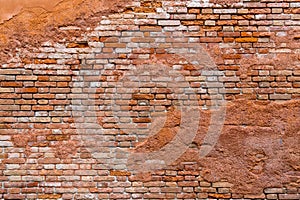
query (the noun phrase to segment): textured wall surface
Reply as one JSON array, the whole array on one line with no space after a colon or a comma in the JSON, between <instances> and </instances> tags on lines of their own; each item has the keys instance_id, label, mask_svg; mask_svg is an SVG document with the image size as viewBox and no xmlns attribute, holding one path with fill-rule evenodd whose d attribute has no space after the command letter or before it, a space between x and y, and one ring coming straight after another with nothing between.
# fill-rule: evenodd
<instances>
[{"instance_id":1,"label":"textured wall surface","mask_svg":"<svg viewBox=\"0 0 300 200\"><path fill-rule=\"evenodd\" d=\"M0 0L0 141L0 199L231 199L300 199L300 3L296 0L243 0L200 1L196 0L170 1L166 0L150 1L138 0L128 1L115 0L107 1L90 0L36 1L13 1L9 4Z\"/></svg>"}]
</instances>

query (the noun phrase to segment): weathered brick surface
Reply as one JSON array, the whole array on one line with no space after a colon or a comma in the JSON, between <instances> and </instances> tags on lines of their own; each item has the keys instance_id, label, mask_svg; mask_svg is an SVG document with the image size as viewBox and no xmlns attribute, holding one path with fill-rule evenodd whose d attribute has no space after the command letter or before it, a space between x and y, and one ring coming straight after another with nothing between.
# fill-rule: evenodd
<instances>
[{"instance_id":1,"label":"weathered brick surface","mask_svg":"<svg viewBox=\"0 0 300 200\"><path fill-rule=\"evenodd\" d=\"M0 67L0 184L0 199L237 199L299 199L300 141L299 129L300 81L299 59L300 33L299 3L293 0L241 1L196 1L192 0L174 1L163 0L153 1L130 1L119 13L97 13L91 17L96 24L69 26L72 22L54 27L60 30L61 37L47 39L28 46L20 46L10 60L3 61ZM109 154L118 147L129 152L157 152L176 138L181 141L179 147L174 147L173 153L184 146L184 152L165 167L146 171L132 171L123 162L123 153ZM226 107L226 115L219 139L211 152L204 158L199 155L206 132L221 119L210 120L215 111L215 105ZM190 132L180 133L182 123L198 119L183 114L177 108L180 103L199 110L200 118L194 139L189 142ZM206 55L189 56L196 48L201 46ZM149 135L148 130L156 130L155 134ZM227 105L217 104L225 100ZM81 23L89 22L83 17ZM151 71L153 64L156 71ZM95 153L91 149L100 150ZM174 78L174 74L181 75Z\"/></svg>"}]
</instances>

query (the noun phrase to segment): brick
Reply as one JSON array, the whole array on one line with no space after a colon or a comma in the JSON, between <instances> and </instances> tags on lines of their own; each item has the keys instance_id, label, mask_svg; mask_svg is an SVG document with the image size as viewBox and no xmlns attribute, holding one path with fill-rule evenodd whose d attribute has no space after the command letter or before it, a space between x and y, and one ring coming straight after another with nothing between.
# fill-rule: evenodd
<instances>
[{"instance_id":1,"label":"brick","mask_svg":"<svg viewBox=\"0 0 300 200\"><path fill-rule=\"evenodd\" d=\"M193 26L202 25L205 23L203 21L197 20L187 20L180 22L183 24L181 25L189 26Z\"/></svg>"},{"instance_id":2,"label":"brick","mask_svg":"<svg viewBox=\"0 0 300 200\"><path fill-rule=\"evenodd\" d=\"M132 98L134 99L141 100L149 100L154 99L154 95L152 94L133 94Z\"/></svg>"},{"instance_id":3,"label":"brick","mask_svg":"<svg viewBox=\"0 0 300 200\"><path fill-rule=\"evenodd\" d=\"M59 81L59 82L63 81L67 81L67 82L71 81L71 77L69 76L50 76L49 79L49 81Z\"/></svg>"},{"instance_id":4,"label":"brick","mask_svg":"<svg viewBox=\"0 0 300 200\"><path fill-rule=\"evenodd\" d=\"M158 26L140 26L140 31L153 32L161 32L162 31L162 27Z\"/></svg>"},{"instance_id":5,"label":"brick","mask_svg":"<svg viewBox=\"0 0 300 200\"><path fill-rule=\"evenodd\" d=\"M229 199L231 196L231 194L210 194L209 192L208 197L222 199Z\"/></svg>"},{"instance_id":6,"label":"brick","mask_svg":"<svg viewBox=\"0 0 300 200\"><path fill-rule=\"evenodd\" d=\"M1 87L22 87L23 85L23 83L21 82L7 82L1 81Z\"/></svg>"},{"instance_id":7,"label":"brick","mask_svg":"<svg viewBox=\"0 0 300 200\"><path fill-rule=\"evenodd\" d=\"M25 199L25 195L23 194L5 194L4 197L4 199Z\"/></svg>"},{"instance_id":8,"label":"brick","mask_svg":"<svg viewBox=\"0 0 300 200\"><path fill-rule=\"evenodd\" d=\"M29 81L33 81L37 80L37 76L33 75L31 76L16 76L16 80Z\"/></svg>"},{"instance_id":9,"label":"brick","mask_svg":"<svg viewBox=\"0 0 300 200\"><path fill-rule=\"evenodd\" d=\"M45 105L46 106L35 105L33 107L32 105L32 110L35 110L33 111L38 110L47 111L48 110L52 110L55 108L53 106Z\"/></svg>"},{"instance_id":10,"label":"brick","mask_svg":"<svg viewBox=\"0 0 300 200\"><path fill-rule=\"evenodd\" d=\"M266 3L262 3L258 2L257 3L255 2L251 2L247 3L243 3L244 8L245 7L254 8L265 8L266 7Z\"/></svg>"},{"instance_id":11,"label":"brick","mask_svg":"<svg viewBox=\"0 0 300 200\"><path fill-rule=\"evenodd\" d=\"M278 195L276 194L267 194L266 197L268 199L278 199Z\"/></svg>"},{"instance_id":12,"label":"brick","mask_svg":"<svg viewBox=\"0 0 300 200\"><path fill-rule=\"evenodd\" d=\"M0 88L0 93L13 93L14 92L14 88Z\"/></svg>"},{"instance_id":13,"label":"brick","mask_svg":"<svg viewBox=\"0 0 300 200\"><path fill-rule=\"evenodd\" d=\"M201 39L200 37L200 42L205 43L218 43L222 42L222 38L215 38L205 37L207 38L202 37Z\"/></svg>"},{"instance_id":14,"label":"brick","mask_svg":"<svg viewBox=\"0 0 300 200\"><path fill-rule=\"evenodd\" d=\"M235 41L239 43L254 43L258 42L258 38L236 38Z\"/></svg>"},{"instance_id":15,"label":"brick","mask_svg":"<svg viewBox=\"0 0 300 200\"><path fill-rule=\"evenodd\" d=\"M229 13L232 14L237 13L237 10L235 9L213 9L213 12L219 14Z\"/></svg>"},{"instance_id":16,"label":"brick","mask_svg":"<svg viewBox=\"0 0 300 200\"><path fill-rule=\"evenodd\" d=\"M62 194L39 194L38 197L40 199L58 199L62 197Z\"/></svg>"},{"instance_id":17,"label":"brick","mask_svg":"<svg viewBox=\"0 0 300 200\"><path fill-rule=\"evenodd\" d=\"M34 62L36 64L56 64L57 62L57 60L55 59L35 59Z\"/></svg>"},{"instance_id":18,"label":"brick","mask_svg":"<svg viewBox=\"0 0 300 200\"><path fill-rule=\"evenodd\" d=\"M247 194L243 196L246 198L255 199L264 199L265 198L265 194Z\"/></svg>"},{"instance_id":19,"label":"brick","mask_svg":"<svg viewBox=\"0 0 300 200\"><path fill-rule=\"evenodd\" d=\"M228 187L229 188L233 186L233 184L226 182L215 182L217 183L213 183L212 186L213 187L217 187L224 188Z\"/></svg>"},{"instance_id":20,"label":"brick","mask_svg":"<svg viewBox=\"0 0 300 200\"><path fill-rule=\"evenodd\" d=\"M111 172L110 170L110 175L113 176L130 176L131 174L131 173L127 171L123 171L113 170Z\"/></svg>"},{"instance_id":21,"label":"brick","mask_svg":"<svg viewBox=\"0 0 300 200\"><path fill-rule=\"evenodd\" d=\"M50 93L54 94L59 93L63 94L66 93L70 93L71 89L69 88L50 88Z\"/></svg>"},{"instance_id":22,"label":"brick","mask_svg":"<svg viewBox=\"0 0 300 200\"><path fill-rule=\"evenodd\" d=\"M212 20L206 20L205 23L205 25L210 26L215 26L216 24L216 22Z\"/></svg>"},{"instance_id":23,"label":"brick","mask_svg":"<svg viewBox=\"0 0 300 200\"><path fill-rule=\"evenodd\" d=\"M25 159L21 158L8 158L8 159L1 161L7 164L23 164L25 163ZM24 173L24 171L20 170L18 171L14 171L11 173Z\"/></svg>"},{"instance_id":24,"label":"brick","mask_svg":"<svg viewBox=\"0 0 300 200\"><path fill-rule=\"evenodd\" d=\"M208 197L208 193L198 193L197 196L199 199L207 199Z\"/></svg>"},{"instance_id":25,"label":"brick","mask_svg":"<svg viewBox=\"0 0 300 200\"><path fill-rule=\"evenodd\" d=\"M49 135L45 138L48 140L53 141L60 141L69 139L69 136L67 135Z\"/></svg>"},{"instance_id":26,"label":"brick","mask_svg":"<svg viewBox=\"0 0 300 200\"><path fill-rule=\"evenodd\" d=\"M3 111L9 111L16 110L20 110L20 106L18 105L0 105L0 110Z\"/></svg>"},{"instance_id":27,"label":"brick","mask_svg":"<svg viewBox=\"0 0 300 200\"><path fill-rule=\"evenodd\" d=\"M290 7L300 7L300 3L297 2L293 3L295 2L291 2L290 5Z\"/></svg>"},{"instance_id":28,"label":"brick","mask_svg":"<svg viewBox=\"0 0 300 200\"><path fill-rule=\"evenodd\" d=\"M17 93L37 93L38 91L38 89L36 88L16 88L15 91Z\"/></svg>"},{"instance_id":29,"label":"brick","mask_svg":"<svg viewBox=\"0 0 300 200\"><path fill-rule=\"evenodd\" d=\"M6 141L0 141L0 145L3 147L12 147L13 146L12 142Z\"/></svg>"},{"instance_id":30,"label":"brick","mask_svg":"<svg viewBox=\"0 0 300 200\"><path fill-rule=\"evenodd\" d=\"M289 94L270 94L270 99L273 100L287 100L291 99L291 95Z\"/></svg>"},{"instance_id":31,"label":"brick","mask_svg":"<svg viewBox=\"0 0 300 200\"><path fill-rule=\"evenodd\" d=\"M24 74L28 74L29 72L29 71L21 69L1 69L0 72L1 75L15 75Z\"/></svg>"},{"instance_id":32,"label":"brick","mask_svg":"<svg viewBox=\"0 0 300 200\"><path fill-rule=\"evenodd\" d=\"M180 20L158 20L158 25L163 26L179 26L180 24Z\"/></svg>"},{"instance_id":33,"label":"brick","mask_svg":"<svg viewBox=\"0 0 300 200\"><path fill-rule=\"evenodd\" d=\"M267 7L279 7L280 8L289 7L289 3L269 3L268 2Z\"/></svg>"},{"instance_id":34,"label":"brick","mask_svg":"<svg viewBox=\"0 0 300 200\"><path fill-rule=\"evenodd\" d=\"M279 194L279 199L299 199L300 198L300 194Z\"/></svg>"},{"instance_id":35,"label":"brick","mask_svg":"<svg viewBox=\"0 0 300 200\"><path fill-rule=\"evenodd\" d=\"M197 14L201 13L200 12L200 9L190 8L192 9L188 9L188 13ZM203 14L203 11L202 12Z\"/></svg>"},{"instance_id":36,"label":"brick","mask_svg":"<svg viewBox=\"0 0 300 200\"><path fill-rule=\"evenodd\" d=\"M137 43L151 43L152 41L152 43L156 41L152 38L142 37L138 37L140 38L132 38L131 41Z\"/></svg>"}]
</instances>

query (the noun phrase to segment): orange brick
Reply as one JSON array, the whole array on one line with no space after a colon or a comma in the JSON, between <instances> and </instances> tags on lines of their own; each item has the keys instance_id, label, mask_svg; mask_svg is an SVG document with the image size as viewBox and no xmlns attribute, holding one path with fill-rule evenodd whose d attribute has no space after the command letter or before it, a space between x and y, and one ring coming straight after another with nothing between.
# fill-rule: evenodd
<instances>
[{"instance_id":1,"label":"orange brick","mask_svg":"<svg viewBox=\"0 0 300 200\"><path fill-rule=\"evenodd\" d=\"M234 42L235 39L233 38L224 38L224 42L226 43L230 43Z\"/></svg>"},{"instance_id":2,"label":"orange brick","mask_svg":"<svg viewBox=\"0 0 300 200\"><path fill-rule=\"evenodd\" d=\"M110 172L111 177L112 176L129 176L132 174L130 172L126 171L112 170Z\"/></svg>"},{"instance_id":3,"label":"orange brick","mask_svg":"<svg viewBox=\"0 0 300 200\"><path fill-rule=\"evenodd\" d=\"M190 9L188 9L188 13L195 14L199 14L200 13L200 9L192 8Z\"/></svg>"},{"instance_id":4,"label":"orange brick","mask_svg":"<svg viewBox=\"0 0 300 200\"><path fill-rule=\"evenodd\" d=\"M57 62L57 60L53 59L38 59L34 60L34 63L37 64L56 64Z\"/></svg>"},{"instance_id":5,"label":"orange brick","mask_svg":"<svg viewBox=\"0 0 300 200\"><path fill-rule=\"evenodd\" d=\"M238 24L238 21L236 20L219 20L221 21L217 21L217 25L225 26L236 25Z\"/></svg>"},{"instance_id":6,"label":"orange brick","mask_svg":"<svg viewBox=\"0 0 300 200\"><path fill-rule=\"evenodd\" d=\"M211 37L213 38L208 37L204 38L205 37L201 38L200 37L200 42L207 43L218 43L222 42L222 38L215 38Z\"/></svg>"},{"instance_id":7,"label":"orange brick","mask_svg":"<svg viewBox=\"0 0 300 200\"><path fill-rule=\"evenodd\" d=\"M154 94L133 94L133 99L142 100L147 100L154 99Z\"/></svg>"},{"instance_id":8,"label":"orange brick","mask_svg":"<svg viewBox=\"0 0 300 200\"><path fill-rule=\"evenodd\" d=\"M89 47L88 43L86 42L83 42L79 43L69 43L67 46L67 48L85 48Z\"/></svg>"},{"instance_id":9,"label":"orange brick","mask_svg":"<svg viewBox=\"0 0 300 200\"><path fill-rule=\"evenodd\" d=\"M55 108L52 106L47 106L49 105L42 106L38 105L34 105L33 107L32 105L32 110L40 110L43 111L52 110Z\"/></svg>"},{"instance_id":10,"label":"orange brick","mask_svg":"<svg viewBox=\"0 0 300 200\"><path fill-rule=\"evenodd\" d=\"M202 25L205 23L201 20L187 20L180 22L183 24L181 25L189 26L193 26Z\"/></svg>"},{"instance_id":11,"label":"orange brick","mask_svg":"<svg viewBox=\"0 0 300 200\"><path fill-rule=\"evenodd\" d=\"M132 119L134 123L150 123L152 120L149 118L134 118Z\"/></svg>"},{"instance_id":12,"label":"orange brick","mask_svg":"<svg viewBox=\"0 0 300 200\"><path fill-rule=\"evenodd\" d=\"M100 41L102 42L109 43L115 43L119 42L119 38L117 37L100 37Z\"/></svg>"},{"instance_id":13,"label":"orange brick","mask_svg":"<svg viewBox=\"0 0 300 200\"><path fill-rule=\"evenodd\" d=\"M36 88L17 88L15 89L16 93L37 93L38 91L38 89Z\"/></svg>"},{"instance_id":14,"label":"orange brick","mask_svg":"<svg viewBox=\"0 0 300 200\"><path fill-rule=\"evenodd\" d=\"M62 194L39 194L38 197L40 199L57 199L61 198Z\"/></svg>"},{"instance_id":15,"label":"orange brick","mask_svg":"<svg viewBox=\"0 0 300 200\"><path fill-rule=\"evenodd\" d=\"M49 76L38 76L38 81L49 81Z\"/></svg>"},{"instance_id":16,"label":"orange brick","mask_svg":"<svg viewBox=\"0 0 300 200\"><path fill-rule=\"evenodd\" d=\"M21 82L2 82L1 80L1 87L22 87L23 85L23 83Z\"/></svg>"},{"instance_id":17,"label":"orange brick","mask_svg":"<svg viewBox=\"0 0 300 200\"><path fill-rule=\"evenodd\" d=\"M231 196L231 194L213 194L209 193L208 196L209 197L220 199L229 199Z\"/></svg>"},{"instance_id":18,"label":"orange brick","mask_svg":"<svg viewBox=\"0 0 300 200\"><path fill-rule=\"evenodd\" d=\"M256 43L258 40L258 38L236 38L235 41L239 43Z\"/></svg>"},{"instance_id":19,"label":"orange brick","mask_svg":"<svg viewBox=\"0 0 300 200\"><path fill-rule=\"evenodd\" d=\"M154 8L141 7L139 8L135 8L134 11L136 13L153 13L157 10Z\"/></svg>"},{"instance_id":20,"label":"orange brick","mask_svg":"<svg viewBox=\"0 0 300 200\"><path fill-rule=\"evenodd\" d=\"M47 140L52 141L57 141L68 140L69 138L69 136L67 135L48 135L46 138Z\"/></svg>"},{"instance_id":21,"label":"orange brick","mask_svg":"<svg viewBox=\"0 0 300 200\"><path fill-rule=\"evenodd\" d=\"M221 56L225 59L240 59L241 58L241 54L226 54Z\"/></svg>"}]
</instances>

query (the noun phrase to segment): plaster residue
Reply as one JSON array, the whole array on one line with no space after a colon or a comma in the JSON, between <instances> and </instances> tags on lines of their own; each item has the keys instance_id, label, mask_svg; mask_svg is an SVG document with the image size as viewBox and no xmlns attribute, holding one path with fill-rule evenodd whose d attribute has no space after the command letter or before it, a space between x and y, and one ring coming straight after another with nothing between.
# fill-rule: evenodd
<instances>
[{"instance_id":1,"label":"plaster residue","mask_svg":"<svg viewBox=\"0 0 300 200\"><path fill-rule=\"evenodd\" d=\"M211 153L200 161L203 168L202 175L206 180L214 182L221 179L225 179L234 184L233 191L239 193L261 193L263 188L272 187L282 187L286 183L290 183L294 176L299 182L300 158L300 120L299 122L300 112L299 101L289 101L282 103L266 103L241 100L237 100L230 103L227 107L227 115L225 124L217 145Z\"/></svg>"},{"instance_id":2,"label":"plaster residue","mask_svg":"<svg viewBox=\"0 0 300 200\"><path fill-rule=\"evenodd\" d=\"M64 39L72 38L75 33L71 32L67 35L60 30L59 27L68 26L77 26L82 28L83 31L87 25L90 27L97 24L96 23L94 16L104 15L108 13L113 13L118 12L124 9L126 5L130 5L131 1L119 0L113 0L109 1L101 0L45 0L12 0L10 1L0 0L0 63L7 63L8 59L14 56L17 48L26 46L26 48L38 46L42 42L51 40L56 41L63 38ZM76 35L80 35L80 31L76 31Z\"/></svg>"},{"instance_id":3,"label":"plaster residue","mask_svg":"<svg viewBox=\"0 0 300 200\"><path fill-rule=\"evenodd\" d=\"M44 1L38 0L8 0L10 1L4 0L0 0L0 24L1 24L17 15L21 12L32 9L33 8L41 8L45 10L46 11L52 11L55 7L61 0L42 0Z\"/></svg>"}]
</instances>

